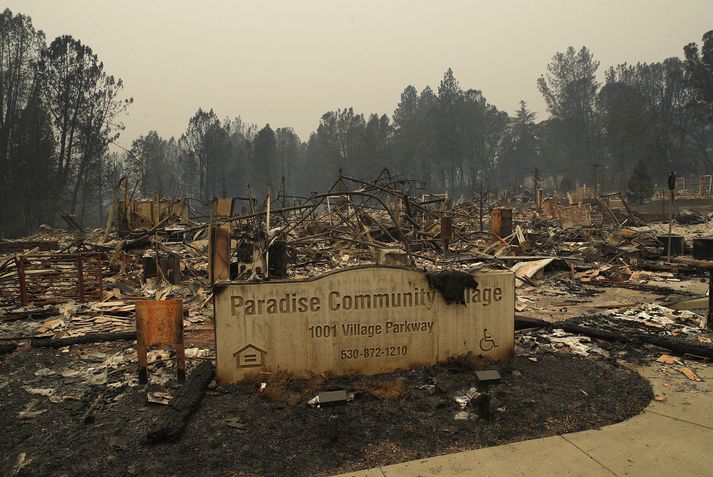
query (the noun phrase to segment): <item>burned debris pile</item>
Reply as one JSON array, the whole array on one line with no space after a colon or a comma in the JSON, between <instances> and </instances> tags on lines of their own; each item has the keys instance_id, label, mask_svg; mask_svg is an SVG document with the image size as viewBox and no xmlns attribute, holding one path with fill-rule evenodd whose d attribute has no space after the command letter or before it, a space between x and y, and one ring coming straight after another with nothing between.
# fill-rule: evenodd
<instances>
[{"instance_id":1,"label":"burned debris pile","mask_svg":"<svg viewBox=\"0 0 713 477\"><path fill-rule=\"evenodd\" d=\"M117 185L106 228L87 232L70 225L66 231L45 227L32 238L0 242L0 308L3 341L29 340L33 346L70 344L105 339L135 339L135 303L140 300L182 299L185 306L185 332L205 338L212 325L211 284L223 280L272 280L308 278L353 265L374 264L408 267L430 272L502 269L515 271L518 286L517 311L537 315L537 296L571 295L572 303L612 287L666 295L683 279L704 279L706 272L696 263L667 255L666 224L648 223L618 193L593 197L590 191L577 189L563 197L523 194L486 194L474 200L422 193L422 182L392 177L386 169L374 181L368 181L341 176L328 191L306 197L271 196L259 201L248 187L246 197L214 199L207 208L194 208L186 196L175 200L165 198L133 199L126 178ZM700 212L679 211L673 235L681 238L675 256L701 242L704 249L709 219ZM694 292L676 288L677 301L695 296ZM699 311L709 308L703 296L697 300ZM539 317L552 321L554 315Z\"/></svg>"},{"instance_id":2,"label":"burned debris pile","mask_svg":"<svg viewBox=\"0 0 713 477\"><path fill-rule=\"evenodd\" d=\"M245 197L216 198L205 207L186 198L133 199L126 179L118 184L105 228L84 231L69 216L67 230L45 226L30 238L0 241L0 388L8 391L13 404L2 411L6 422L23 422L28 430L45 424L44 419L65 419L76 432L108 437L102 422L118 425L125 418L139 426L117 445L135 459L182 439L200 443L204 432L262 436L268 446L244 444L246 453L261 457L272 448L272 464L244 464L250 472L279 474L280 465L291 467L289 453L323 454L336 460L303 471L342 470L394 461L384 443L397 442L406 457L475 447L603 425L638 414L652 397L646 383L627 366L657 363L692 372L713 357L713 335L709 330L709 281L713 255L707 256L710 217L700 211L678 211L675 225L649 219L620 194L581 197L580 190L560 197L537 194L487 193L473 199L426 193L421 182L391 176L386 170L373 181L342 176L326 191L301 198L268 193L259 200L249 187ZM453 307L463 307L463 290L479 288L470 273L508 270L515 275L515 358L504 365L469 356L428 367L363 377L316 374L307 380L284 373L257 373L236 386L213 381L216 354L213 294L224 281L267 283L317 278L346 268L375 265L420 271ZM293 419L318 438L311 446L298 439L280 452L276 441L295 439L295 431L280 424ZM4 448L36 454L42 443L24 444L22 432L5 438ZM608 375L604 393L586 381ZM530 413L553 424L548 430L527 419ZM235 355L237 366L249 365L257 356ZM334 442L343 444L354 455L338 457ZM578 410L568 418L559 416L570 403ZM486 346L497 346L485 328L482 335ZM427 425L431 434L404 427ZM415 434L441 436L437 439L415 438ZM356 450L371 445L369 456ZM157 310L171 305L170 314Z\"/></svg>"}]
</instances>

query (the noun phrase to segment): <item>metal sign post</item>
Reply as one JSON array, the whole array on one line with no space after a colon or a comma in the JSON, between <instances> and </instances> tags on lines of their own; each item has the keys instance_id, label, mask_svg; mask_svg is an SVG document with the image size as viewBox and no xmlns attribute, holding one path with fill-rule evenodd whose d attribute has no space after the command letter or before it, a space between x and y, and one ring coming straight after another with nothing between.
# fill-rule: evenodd
<instances>
[{"instance_id":1,"label":"metal sign post","mask_svg":"<svg viewBox=\"0 0 713 477\"><path fill-rule=\"evenodd\" d=\"M668 240L667 249L667 260L671 260L672 233L673 215L675 195L676 179L676 172L671 172L668 179L668 187L670 191L671 202L671 206L669 212L669 222L668 233L667 242Z\"/></svg>"}]
</instances>

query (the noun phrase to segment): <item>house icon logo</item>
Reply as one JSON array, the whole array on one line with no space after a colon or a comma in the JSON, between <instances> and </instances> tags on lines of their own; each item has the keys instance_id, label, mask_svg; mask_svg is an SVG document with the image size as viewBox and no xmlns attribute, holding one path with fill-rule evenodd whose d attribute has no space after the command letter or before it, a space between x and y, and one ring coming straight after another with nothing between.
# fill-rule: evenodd
<instances>
[{"instance_id":1,"label":"house icon logo","mask_svg":"<svg viewBox=\"0 0 713 477\"><path fill-rule=\"evenodd\" d=\"M236 360L236 367L241 368L262 367L265 360L266 351L252 344L248 344L234 353L233 356Z\"/></svg>"}]
</instances>

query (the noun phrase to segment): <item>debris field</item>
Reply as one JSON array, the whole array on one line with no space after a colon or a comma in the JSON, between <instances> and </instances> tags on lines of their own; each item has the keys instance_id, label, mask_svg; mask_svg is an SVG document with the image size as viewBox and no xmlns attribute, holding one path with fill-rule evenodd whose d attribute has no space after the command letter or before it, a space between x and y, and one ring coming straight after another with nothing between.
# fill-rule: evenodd
<instances>
[{"instance_id":1,"label":"debris field","mask_svg":"<svg viewBox=\"0 0 713 477\"><path fill-rule=\"evenodd\" d=\"M423 193L420 182L391 177L386 170L372 182L341 176L328 191L305 197L248 197L215 199L207 209L194 209L188 198L132 199L126 183L118 183L106 228L86 230L68 216L66 229L45 227L29 238L0 241L0 419L2 423L0 471L3 475L75 475L199 473L209 475L328 475L451 452L599 427L630 418L642 411L655 396L636 368L654 363L663 374L682 373L695 393L698 372L713 356L713 335L709 329L709 280L713 275L713 246L709 252L710 217L703 212L713 201L700 196L700 210L679 210L672 225L627 203L620 194L555 197L542 194L487 194L474 200ZM221 385L213 380L215 354L212 285L220 280L259 281L316 277L334 270L369 264L404 267L424 272L510 270L516 275L515 355L510 362L488 362L473 353L435 365L370 376L334 376L315 374L306 380L286 373L256 373L237 385ZM176 327L170 331L152 329L145 316L168 312Z\"/></svg>"}]
</instances>

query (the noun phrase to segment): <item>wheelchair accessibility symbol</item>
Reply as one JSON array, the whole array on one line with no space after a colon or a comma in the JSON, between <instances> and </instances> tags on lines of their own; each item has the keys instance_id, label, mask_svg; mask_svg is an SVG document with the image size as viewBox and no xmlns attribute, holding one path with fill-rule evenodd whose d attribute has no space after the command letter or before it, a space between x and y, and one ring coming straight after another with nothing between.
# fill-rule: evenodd
<instances>
[{"instance_id":1,"label":"wheelchair accessibility symbol","mask_svg":"<svg viewBox=\"0 0 713 477\"><path fill-rule=\"evenodd\" d=\"M479 343L480 349L483 351L489 351L493 349L498 347L498 345L492 337L485 328L483 332L483 337Z\"/></svg>"}]
</instances>

